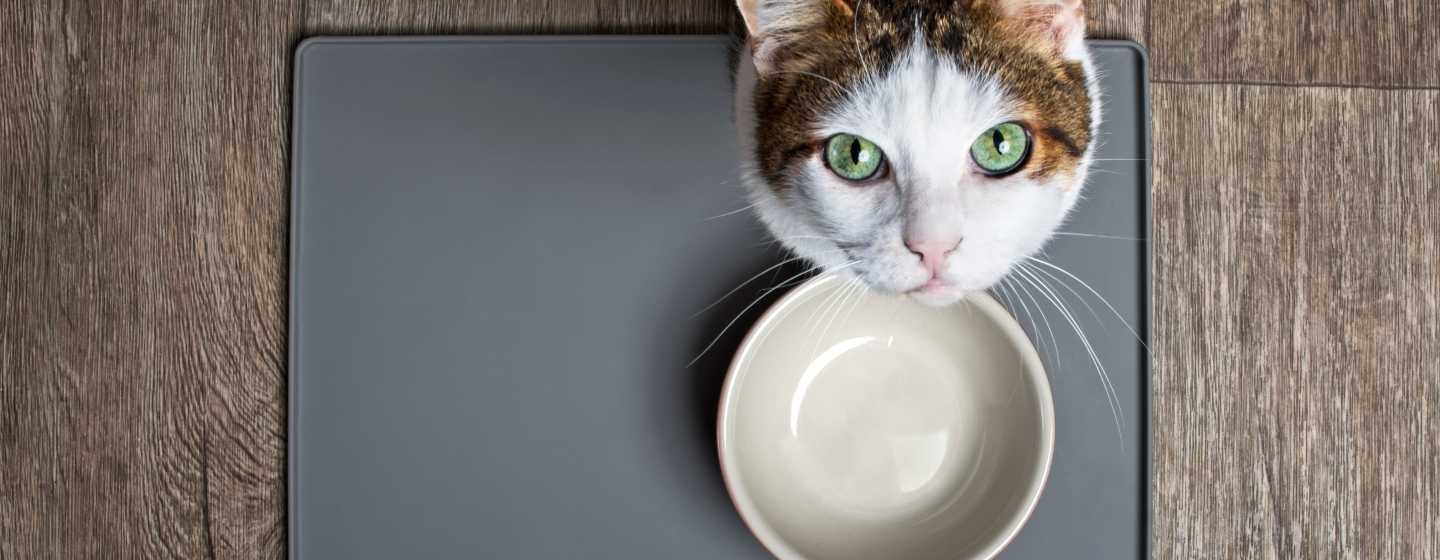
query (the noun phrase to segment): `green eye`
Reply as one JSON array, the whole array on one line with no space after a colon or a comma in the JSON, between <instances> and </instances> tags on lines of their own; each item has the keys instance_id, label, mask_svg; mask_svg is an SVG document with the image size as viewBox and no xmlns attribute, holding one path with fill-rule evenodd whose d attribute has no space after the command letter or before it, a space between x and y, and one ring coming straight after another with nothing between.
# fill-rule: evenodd
<instances>
[{"instance_id":1,"label":"green eye","mask_svg":"<svg viewBox=\"0 0 1440 560\"><path fill-rule=\"evenodd\" d=\"M884 154L873 142L858 136L842 133L831 137L827 142L825 153L826 165L838 176L849 181L862 181L875 177L883 167Z\"/></svg>"},{"instance_id":2,"label":"green eye","mask_svg":"<svg viewBox=\"0 0 1440 560\"><path fill-rule=\"evenodd\" d=\"M1030 135L1024 127L1014 122L1008 122L996 126L981 134L973 144L970 150L972 159L985 175L1000 176L1008 174L1020 168L1027 161L1030 151Z\"/></svg>"}]
</instances>

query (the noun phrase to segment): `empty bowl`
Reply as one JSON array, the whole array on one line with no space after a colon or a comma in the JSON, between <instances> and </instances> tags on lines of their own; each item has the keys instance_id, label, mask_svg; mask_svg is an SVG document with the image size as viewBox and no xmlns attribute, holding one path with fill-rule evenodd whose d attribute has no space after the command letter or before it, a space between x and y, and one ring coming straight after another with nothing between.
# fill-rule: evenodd
<instances>
[{"instance_id":1,"label":"empty bowl","mask_svg":"<svg viewBox=\"0 0 1440 560\"><path fill-rule=\"evenodd\" d=\"M730 495L744 522L771 553L784 560L913 559L992 558L1017 534L1037 502L1049 470L1054 442L1054 416L1050 390L1040 359L1021 327L995 300L981 293L949 308L929 308L907 298L864 292L846 278L827 274L790 291L766 312L745 338L730 367L721 398L717 432L721 466Z\"/></svg>"}]
</instances>

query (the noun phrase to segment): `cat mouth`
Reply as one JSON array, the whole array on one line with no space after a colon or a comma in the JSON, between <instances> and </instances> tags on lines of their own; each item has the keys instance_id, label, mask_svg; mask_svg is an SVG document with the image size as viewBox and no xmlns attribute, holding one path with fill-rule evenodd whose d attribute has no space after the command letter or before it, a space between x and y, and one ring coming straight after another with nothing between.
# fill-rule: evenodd
<instances>
[{"instance_id":1,"label":"cat mouth","mask_svg":"<svg viewBox=\"0 0 1440 560\"><path fill-rule=\"evenodd\" d=\"M909 297L927 306L938 307L949 305L962 298L965 292L952 283L937 279L932 279L922 285L904 293Z\"/></svg>"},{"instance_id":2,"label":"cat mouth","mask_svg":"<svg viewBox=\"0 0 1440 560\"><path fill-rule=\"evenodd\" d=\"M955 285L938 277L933 277L921 285L903 292L908 294L925 295L937 295L953 291Z\"/></svg>"},{"instance_id":3,"label":"cat mouth","mask_svg":"<svg viewBox=\"0 0 1440 560\"><path fill-rule=\"evenodd\" d=\"M929 292L940 291L950 287L950 284L939 278L932 278L924 284L912 291Z\"/></svg>"}]
</instances>

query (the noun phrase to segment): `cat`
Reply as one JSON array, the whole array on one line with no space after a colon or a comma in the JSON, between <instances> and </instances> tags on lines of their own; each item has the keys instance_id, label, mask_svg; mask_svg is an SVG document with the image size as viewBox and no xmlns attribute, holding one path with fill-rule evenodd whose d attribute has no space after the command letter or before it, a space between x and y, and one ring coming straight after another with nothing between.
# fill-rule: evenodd
<instances>
[{"instance_id":1,"label":"cat","mask_svg":"<svg viewBox=\"0 0 1440 560\"><path fill-rule=\"evenodd\" d=\"M824 269L858 277L870 290L909 295L927 306L946 306L1000 282L1016 263L1042 249L1079 198L1091 162L1100 118L1098 85L1091 57L1084 43L1084 9L1080 0L737 0L748 34L737 68L735 106L744 186L760 219L775 238L796 255Z\"/></svg>"}]
</instances>

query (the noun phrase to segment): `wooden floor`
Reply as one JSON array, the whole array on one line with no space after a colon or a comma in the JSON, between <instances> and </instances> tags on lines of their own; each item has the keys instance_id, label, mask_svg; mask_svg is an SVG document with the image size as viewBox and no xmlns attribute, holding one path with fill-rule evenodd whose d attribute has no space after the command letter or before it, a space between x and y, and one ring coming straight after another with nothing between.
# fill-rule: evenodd
<instances>
[{"instance_id":1,"label":"wooden floor","mask_svg":"<svg viewBox=\"0 0 1440 560\"><path fill-rule=\"evenodd\" d=\"M300 37L334 33L726 32L737 27L729 0L302 0L242 2L9 0L0 6L0 464L0 558L173 557L271 558L284 556L287 155L290 52ZM1131 38L1148 45L1152 57L1155 146L1154 537L1156 556L1167 558L1440 558L1440 144L1440 3L1424 0L1348 2L1213 0L1088 0L1096 36Z\"/></svg>"}]
</instances>

